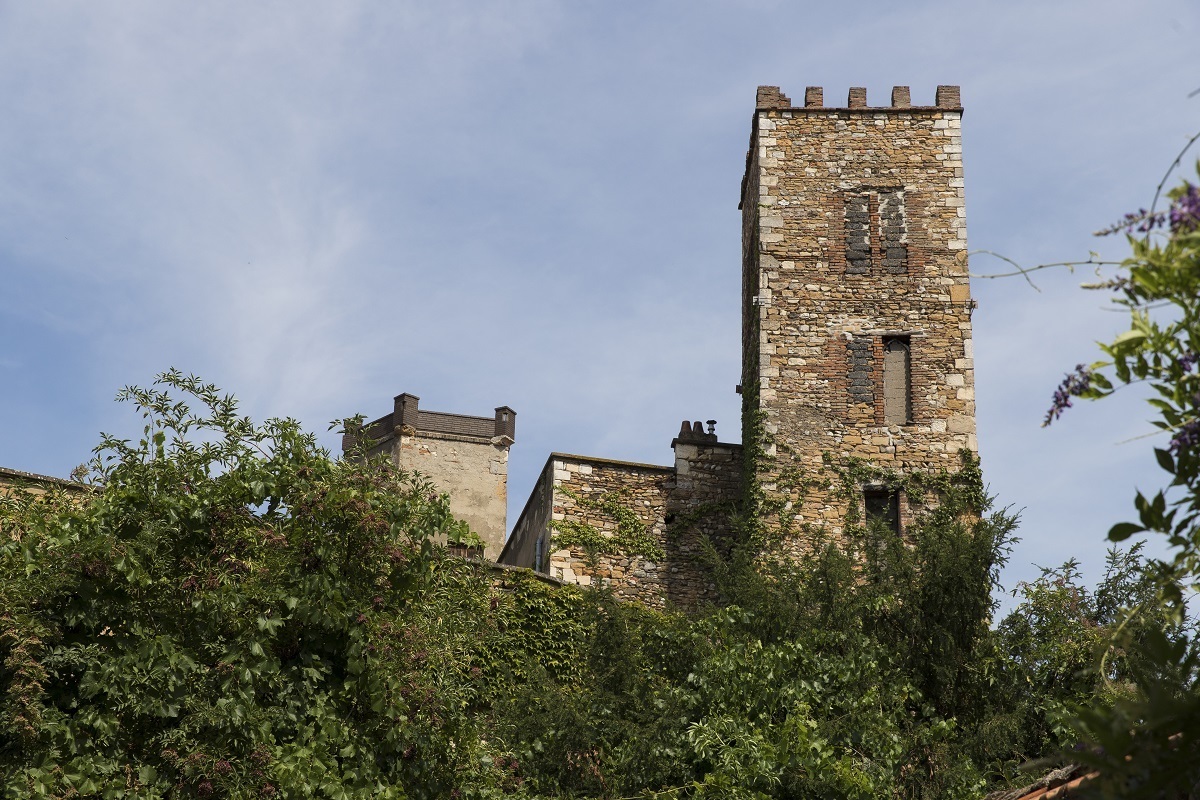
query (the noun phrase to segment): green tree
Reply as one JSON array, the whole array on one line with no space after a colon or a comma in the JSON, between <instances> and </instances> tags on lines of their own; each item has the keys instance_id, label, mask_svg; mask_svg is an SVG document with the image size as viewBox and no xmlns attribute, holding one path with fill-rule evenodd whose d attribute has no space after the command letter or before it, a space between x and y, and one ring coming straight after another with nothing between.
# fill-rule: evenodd
<instances>
[{"instance_id":1,"label":"green tree","mask_svg":"<svg viewBox=\"0 0 1200 800\"><path fill-rule=\"evenodd\" d=\"M1114 278L1092 287L1114 291L1114 302L1128 311L1129 329L1099 347L1106 358L1069 374L1056 393L1047 424L1059 415L1074 395L1098 400L1134 383L1148 386L1154 424L1169 441L1153 451L1166 476L1166 487L1149 496L1137 491L1134 501L1138 521L1116 524L1107 535L1115 542L1143 532L1163 536L1170 555L1152 560L1148 569L1154 580L1152 596L1138 598L1118 626L1098 671L1107 679L1115 653L1125 657L1128 694L1096 707L1081 711L1077 719L1078 730L1095 746L1080 757L1100 768L1107 792L1136 797L1189 797L1200 784L1200 658L1186 605L1200 584L1200 341L1200 188L1186 181L1168 193L1167 211L1141 210L1107 232L1126 231L1131 252Z\"/></svg>"},{"instance_id":2,"label":"green tree","mask_svg":"<svg viewBox=\"0 0 1200 800\"><path fill-rule=\"evenodd\" d=\"M1118 629L1127 623L1126 611L1155 597L1156 589L1139 542L1129 549L1110 548L1104 578L1094 591L1083 584L1077 562L1070 560L1058 568L1044 569L1038 580L1020 584L1013 593L1021 599L997 627L993 644L997 652L994 713L990 725L1007 731L1000 739L1010 742L1020 762L1036 761L1045 755L1074 748L1080 737L1070 724L1071 715L1078 708L1114 702L1128 693L1129 669L1125 657L1109 658L1105 674L1097 670L1097 662Z\"/></svg>"},{"instance_id":3,"label":"green tree","mask_svg":"<svg viewBox=\"0 0 1200 800\"><path fill-rule=\"evenodd\" d=\"M730 548L711 547L713 575L725 592L725 605L688 615L621 603L603 588L551 587L530 574L493 571L480 562L450 557L436 542L458 530L444 498L419 478L360 452L337 462L289 419L253 424L212 387L172 371L153 388L122 392L147 419L138 442L104 437L91 472L96 491L74 495L15 494L0 500L0 784L8 797L663 797L969 798L1011 775L1023 744L1001 724L997 685L1010 675L987 623L994 609L990 593L1015 520L989 510L977 464L969 457L958 471L907 477L871 472L926 505L902 536L879 523L848 517L843 536L823 541L816 531L803 557L779 558L755 508L744 509L743 529L759 530ZM863 482L865 464L830 462L823 477L849 491Z\"/></svg>"},{"instance_id":4,"label":"green tree","mask_svg":"<svg viewBox=\"0 0 1200 800\"><path fill-rule=\"evenodd\" d=\"M237 414L235 401L193 378L171 371L151 390L128 388L120 394L147 418L143 437L135 443L105 436L92 469L97 490L84 496L17 494L3 498L0 516L0 781L8 797L440 797L468 785L480 792L512 780L502 752L486 745L470 712L487 692L486 657L504 609L492 603L488 578L430 543L454 524L446 503L427 483L382 461L335 461L291 420L272 420L259 427ZM553 646L534 656L554 658Z\"/></svg>"}]
</instances>

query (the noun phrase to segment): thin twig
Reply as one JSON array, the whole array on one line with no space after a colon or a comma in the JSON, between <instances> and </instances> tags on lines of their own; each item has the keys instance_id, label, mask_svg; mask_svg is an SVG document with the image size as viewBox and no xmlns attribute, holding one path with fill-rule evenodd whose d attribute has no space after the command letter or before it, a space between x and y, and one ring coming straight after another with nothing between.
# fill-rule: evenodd
<instances>
[{"instance_id":1,"label":"thin twig","mask_svg":"<svg viewBox=\"0 0 1200 800\"><path fill-rule=\"evenodd\" d=\"M1127 444L1144 439L1162 435L1170 431L1165 430L1157 430L1115 442L1115 445L1122 445Z\"/></svg>"},{"instance_id":2,"label":"thin twig","mask_svg":"<svg viewBox=\"0 0 1200 800\"><path fill-rule=\"evenodd\" d=\"M1155 208L1163 190L1171 174L1181 163L1183 157L1187 152L1200 138L1200 132L1196 132L1188 141L1165 172L1161 180L1156 189L1153 201L1150 208L1150 216L1153 216Z\"/></svg>"},{"instance_id":3,"label":"thin twig","mask_svg":"<svg viewBox=\"0 0 1200 800\"><path fill-rule=\"evenodd\" d=\"M998 258L1015 267L1017 271L1012 272L984 274L970 273L969 278L990 279L1011 277L1021 275L1037 291L1041 291L1030 279L1028 273L1045 269L1060 267L1066 267L1072 270L1076 267L1087 266L1119 266L1124 262L1118 261L1106 261L1091 259L1084 261L1066 261L1041 264L1027 268L1022 267L1012 259L990 250L975 250L968 255L985 254Z\"/></svg>"},{"instance_id":4,"label":"thin twig","mask_svg":"<svg viewBox=\"0 0 1200 800\"><path fill-rule=\"evenodd\" d=\"M1175 304L1171 301L1165 300L1153 303L1137 305L1137 309L1143 311L1154 310L1160 308L1168 307ZM1108 312L1120 313L1124 313L1128 310L1127 306L1123 305L1115 308L1108 306L1102 307L1100 310ZM1115 297L1114 302L1126 302Z\"/></svg>"},{"instance_id":5,"label":"thin twig","mask_svg":"<svg viewBox=\"0 0 1200 800\"><path fill-rule=\"evenodd\" d=\"M1020 274L1034 290L1040 293L1041 291L1028 275L1028 272L1040 269L1047 265L1038 266L1027 270L1012 259L990 250L979 250L973 251L967 255L969 256L975 254L986 254L1000 259L1016 268L1017 272L1000 274L978 275L969 273L969 277L976 278L988 278L1009 277Z\"/></svg>"}]
</instances>

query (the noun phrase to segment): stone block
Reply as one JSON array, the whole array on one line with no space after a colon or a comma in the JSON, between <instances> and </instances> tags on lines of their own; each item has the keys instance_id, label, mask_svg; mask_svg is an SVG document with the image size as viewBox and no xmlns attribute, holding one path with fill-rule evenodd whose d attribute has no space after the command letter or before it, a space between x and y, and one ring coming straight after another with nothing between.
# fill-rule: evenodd
<instances>
[{"instance_id":1,"label":"stone block","mask_svg":"<svg viewBox=\"0 0 1200 800\"><path fill-rule=\"evenodd\" d=\"M975 426L973 418L959 414L951 416L947 421L947 430L951 433L970 433L974 432Z\"/></svg>"}]
</instances>

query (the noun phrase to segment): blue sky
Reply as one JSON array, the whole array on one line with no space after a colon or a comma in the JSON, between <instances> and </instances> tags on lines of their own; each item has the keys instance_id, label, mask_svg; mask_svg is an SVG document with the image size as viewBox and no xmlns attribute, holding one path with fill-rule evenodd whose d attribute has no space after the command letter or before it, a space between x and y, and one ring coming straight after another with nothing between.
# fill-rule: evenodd
<instances>
[{"instance_id":1,"label":"blue sky","mask_svg":"<svg viewBox=\"0 0 1200 800\"><path fill-rule=\"evenodd\" d=\"M551 449L666 464L681 419L717 419L724 439L737 439L739 234L738 192L756 84L778 84L795 100L807 85L823 86L828 103L842 103L849 86L867 86L869 104L887 104L892 85L911 85L914 104L931 104L936 84L962 85L969 246L1030 264L1122 252L1121 241L1093 239L1089 233L1148 201L1165 168L1200 123L1200 72L1193 57L1200 21L1195 0L880 3L692 2L226 2L22 3L0 2L0 466L62 476L87 458L101 431L135 436L140 421L111 399L122 384L144 384L170 366L197 373L239 396L247 414L294 416L336 448L326 423L354 413L385 414L399 391L417 393L424 408L485 415L505 403L520 414L510 470L510 521ZM1090 273L1040 273L1037 293L1019 279L974 281L979 442L986 476L1000 503L1023 509L1022 538L1004 578L1009 586L1075 556L1093 579L1102 567L1105 530L1130 515L1132 491L1161 483L1152 459L1145 411L1134 396L1074 409L1050 430L1038 426L1063 371L1095 357L1093 341L1117 331L1124 319L1078 286ZM1003 263L976 253L973 273L1003 271Z\"/></svg>"}]
</instances>

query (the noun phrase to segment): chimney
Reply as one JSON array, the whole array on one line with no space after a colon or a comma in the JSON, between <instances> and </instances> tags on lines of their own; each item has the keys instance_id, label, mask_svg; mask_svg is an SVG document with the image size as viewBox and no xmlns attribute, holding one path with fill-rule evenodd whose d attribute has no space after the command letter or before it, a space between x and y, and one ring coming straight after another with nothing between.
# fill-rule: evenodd
<instances>
[{"instance_id":1,"label":"chimney","mask_svg":"<svg viewBox=\"0 0 1200 800\"><path fill-rule=\"evenodd\" d=\"M408 393L402 393L394 398L393 427L409 426L415 430L417 426L419 397Z\"/></svg>"}]
</instances>

